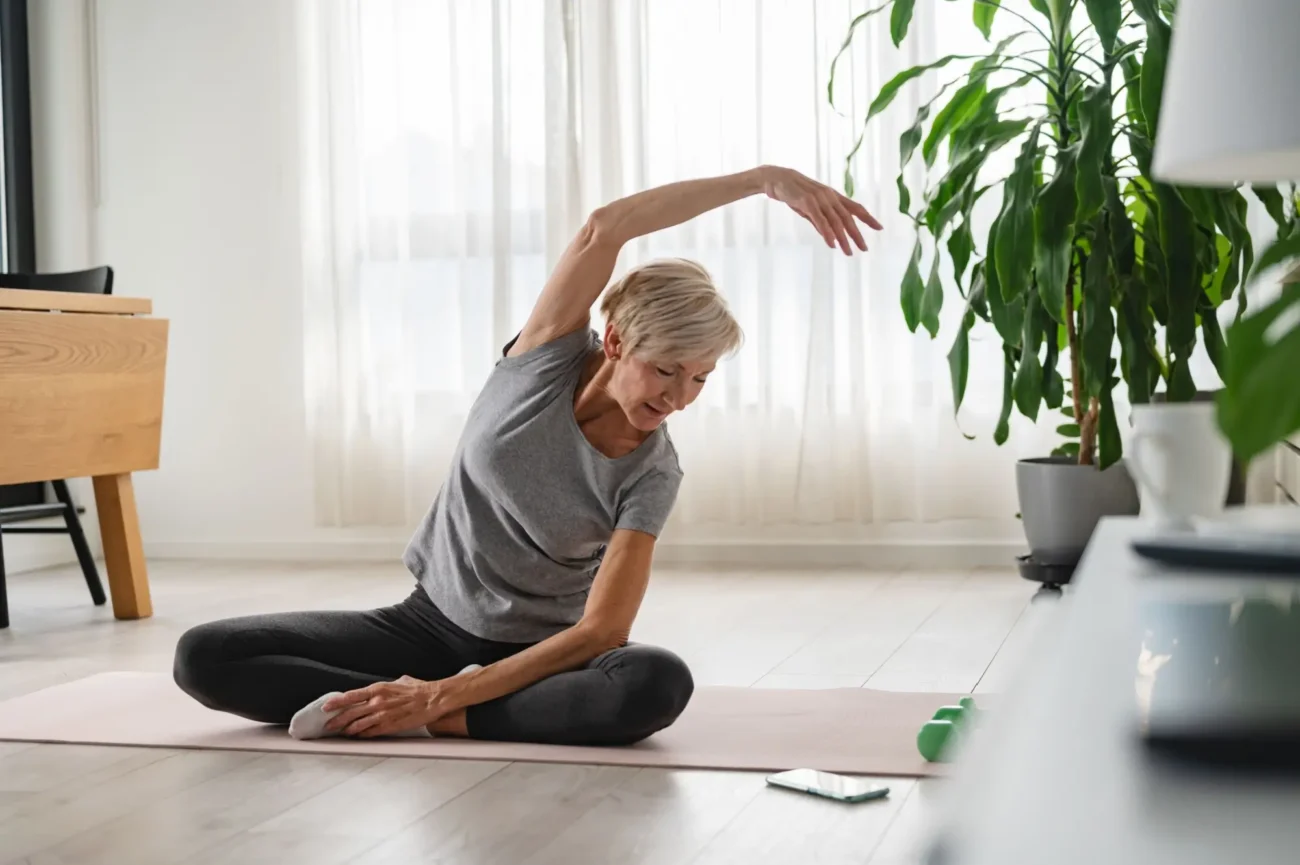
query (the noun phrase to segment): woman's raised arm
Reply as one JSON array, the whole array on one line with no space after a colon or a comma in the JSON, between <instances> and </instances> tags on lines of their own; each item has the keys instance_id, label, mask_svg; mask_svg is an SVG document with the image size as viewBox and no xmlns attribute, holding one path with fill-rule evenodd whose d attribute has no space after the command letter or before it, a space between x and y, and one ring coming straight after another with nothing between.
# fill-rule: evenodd
<instances>
[{"instance_id":1,"label":"woman's raised arm","mask_svg":"<svg viewBox=\"0 0 1300 865\"><path fill-rule=\"evenodd\" d=\"M815 227L829 247L839 246L846 256L852 252L851 243L864 251L868 248L855 219L879 230L880 224L862 205L795 171L773 166L764 166L735 174L674 183L637 193L604 206L594 211L565 251L544 288L524 328L509 353L516 356L589 324L589 310L609 282L621 247L631 240L687 221L706 212L761 192L788 205Z\"/></svg>"}]
</instances>

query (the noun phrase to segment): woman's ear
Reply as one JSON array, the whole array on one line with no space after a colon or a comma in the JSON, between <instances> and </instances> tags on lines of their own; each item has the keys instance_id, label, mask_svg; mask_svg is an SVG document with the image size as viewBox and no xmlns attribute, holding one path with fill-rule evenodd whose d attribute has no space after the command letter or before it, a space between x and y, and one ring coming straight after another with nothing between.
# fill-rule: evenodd
<instances>
[{"instance_id":1,"label":"woman's ear","mask_svg":"<svg viewBox=\"0 0 1300 865\"><path fill-rule=\"evenodd\" d=\"M605 332L603 342L603 348L605 355L608 360L617 360L621 358L622 354L622 345L621 338L616 328L613 323L608 323L605 328Z\"/></svg>"}]
</instances>

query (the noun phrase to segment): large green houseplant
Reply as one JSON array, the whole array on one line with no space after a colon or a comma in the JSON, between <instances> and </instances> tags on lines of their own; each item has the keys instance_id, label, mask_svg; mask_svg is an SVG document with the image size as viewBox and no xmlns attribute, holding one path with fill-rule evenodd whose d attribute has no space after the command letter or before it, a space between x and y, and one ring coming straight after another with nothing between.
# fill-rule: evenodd
<instances>
[{"instance_id":1,"label":"large green houseplant","mask_svg":"<svg viewBox=\"0 0 1300 865\"><path fill-rule=\"evenodd\" d=\"M1121 457L1122 447L1112 390L1123 378L1131 404L1147 403L1162 383L1169 400L1190 400L1198 392L1189 365L1200 334L1216 367L1224 363L1224 341L1215 311L1237 292L1254 256L1245 221L1247 201L1239 189L1181 189L1153 180L1150 170L1174 5L1166 0L1031 0L1023 11L993 0L951 0L940 7L943 14L967 14L989 42L995 18L1008 19L1015 31L980 55L951 55L905 70L881 87L871 103L846 169L845 186L852 191L852 160L872 119L888 107L903 88L929 71L959 69L920 110L900 139L899 209L916 225L917 240L900 289L905 323L937 337L945 294L955 287L966 307L948 356L956 411L964 399L969 367L969 332L981 320L993 326L1003 347L1003 398L994 441L1006 442L1012 408L1037 421L1041 408L1064 411L1059 452L1076 458L1077 464L1105 469ZM916 0L889 0L852 20L840 55L865 21L886 13L895 46L907 37ZM1001 197L1000 207L988 225L974 224L976 205L986 193ZM922 190L908 188L906 167L920 155L929 181ZM991 171L989 156L1013 144L1019 150L1009 171ZM1097 515L1081 514L1084 540ZM833 103L837 62L832 68L828 94ZM1066 488L1058 497L1067 502L1080 496ZM1113 498L1098 508L1128 508Z\"/></svg>"},{"instance_id":2,"label":"large green houseplant","mask_svg":"<svg viewBox=\"0 0 1300 865\"><path fill-rule=\"evenodd\" d=\"M1249 460L1300 429L1300 293L1300 280L1284 285L1279 297L1235 325L1228 331L1225 387L1218 400L1219 422L1240 459ZM1278 227L1277 237L1260 256L1255 268L1256 274L1282 263L1292 268L1300 257L1300 193L1293 184L1286 195L1272 191L1263 199Z\"/></svg>"}]
</instances>

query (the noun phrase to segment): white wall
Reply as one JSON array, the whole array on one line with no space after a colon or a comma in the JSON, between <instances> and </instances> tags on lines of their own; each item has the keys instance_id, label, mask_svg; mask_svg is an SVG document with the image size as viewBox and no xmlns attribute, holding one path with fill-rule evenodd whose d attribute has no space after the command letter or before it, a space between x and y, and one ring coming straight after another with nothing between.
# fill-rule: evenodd
<instances>
[{"instance_id":1,"label":"white wall","mask_svg":"<svg viewBox=\"0 0 1300 865\"><path fill-rule=\"evenodd\" d=\"M155 314L171 320L161 470L135 476L146 553L157 555L231 551L256 556L259 545L275 544L278 552L308 552L320 542L385 537L387 553L399 547L405 532L330 532L313 528L301 381L302 325L297 239L295 6L290 0L102 0L54 0L32 5L33 103L43 106L36 123L42 267L74 267L103 262L116 268L115 293L153 298Z\"/></svg>"},{"instance_id":2,"label":"white wall","mask_svg":"<svg viewBox=\"0 0 1300 865\"><path fill-rule=\"evenodd\" d=\"M156 314L172 321L160 470L135 476L146 552L152 556L385 557L395 561L409 534L407 529L335 530L315 528L302 390L302 298L298 240L296 28L294 0L44 0L32 5L33 101L43 106L36 141L44 162L38 190L43 267L108 263L116 269L116 293L153 298ZM923 549L936 562L933 543L897 539L866 554L850 545L823 549L818 556L832 562L865 560L887 565ZM986 549L989 562L1007 563L1014 528ZM704 551L723 559L752 544L722 543ZM791 562L807 562L807 549L795 545L784 552ZM953 563L970 562L970 544L951 550Z\"/></svg>"}]
</instances>

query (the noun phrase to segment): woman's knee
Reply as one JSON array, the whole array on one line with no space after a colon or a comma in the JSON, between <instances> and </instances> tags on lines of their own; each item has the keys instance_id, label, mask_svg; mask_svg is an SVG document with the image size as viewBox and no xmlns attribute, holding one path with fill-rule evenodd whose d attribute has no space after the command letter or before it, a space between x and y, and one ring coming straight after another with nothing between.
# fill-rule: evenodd
<instances>
[{"instance_id":1,"label":"woman's knee","mask_svg":"<svg viewBox=\"0 0 1300 865\"><path fill-rule=\"evenodd\" d=\"M622 720L643 737L672 724L684 711L694 691L694 682L689 668L679 656L665 649L649 646L629 646L616 651L622 655L617 666L622 694Z\"/></svg>"},{"instance_id":2,"label":"woman's knee","mask_svg":"<svg viewBox=\"0 0 1300 865\"><path fill-rule=\"evenodd\" d=\"M194 627L186 631L178 640L174 656L173 669L173 679L181 689L205 705L212 707L214 678L220 665L225 661L226 629L223 622L213 622Z\"/></svg>"}]
</instances>

